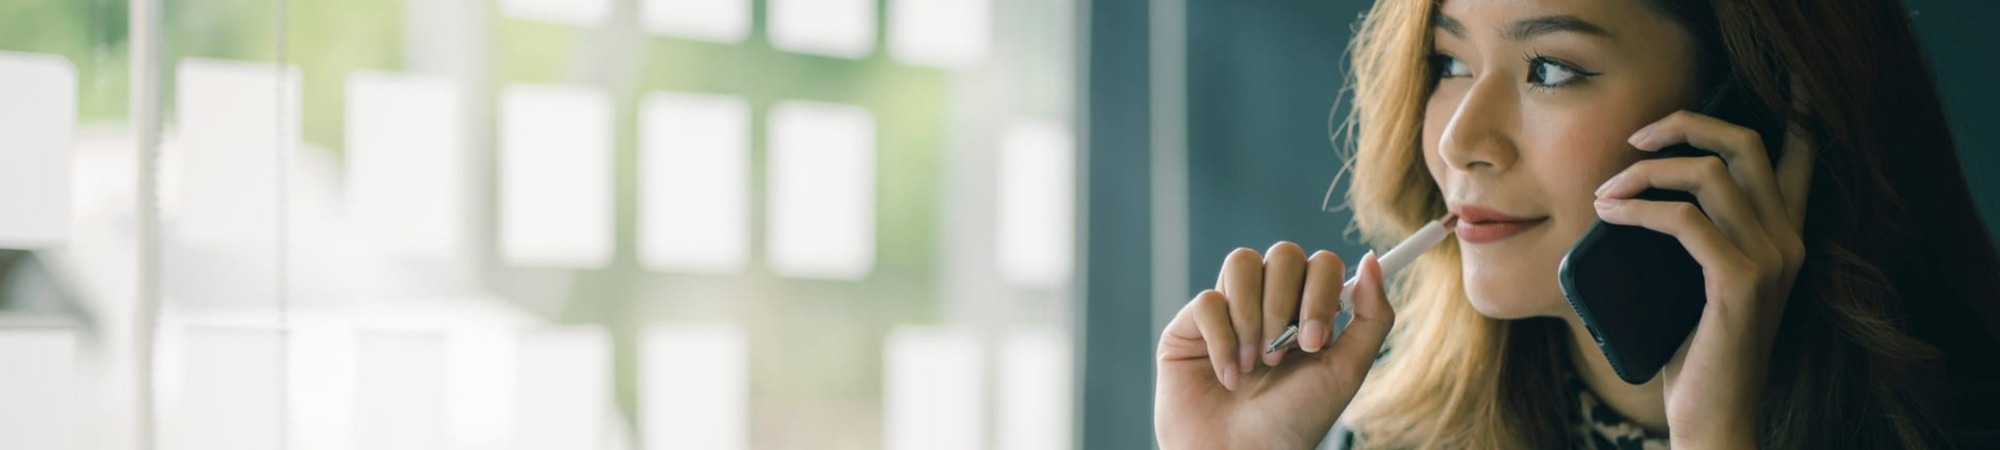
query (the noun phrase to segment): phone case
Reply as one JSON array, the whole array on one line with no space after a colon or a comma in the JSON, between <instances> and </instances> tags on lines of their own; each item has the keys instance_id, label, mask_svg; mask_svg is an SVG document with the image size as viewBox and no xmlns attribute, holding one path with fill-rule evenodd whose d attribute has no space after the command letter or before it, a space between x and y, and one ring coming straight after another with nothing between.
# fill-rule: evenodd
<instances>
[{"instance_id":1,"label":"phone case","mask_svg":"<svg viewBox=\"0 0 2000 450\"><path fill-rule=\"evenodd\" d=\"M1618 376L1630 384L1640 384L1652 379L1696 326L1705 302L1700 266L1674 237L1639 227L1612 224L1598 220L1560 262L1558 272L1561 289ZM1649 200L1694 202L1692 196L1684 192L1655 189L1636 197ZM1683 157L1699 155L1682 150Z\"/></svg>"}]
</instances>

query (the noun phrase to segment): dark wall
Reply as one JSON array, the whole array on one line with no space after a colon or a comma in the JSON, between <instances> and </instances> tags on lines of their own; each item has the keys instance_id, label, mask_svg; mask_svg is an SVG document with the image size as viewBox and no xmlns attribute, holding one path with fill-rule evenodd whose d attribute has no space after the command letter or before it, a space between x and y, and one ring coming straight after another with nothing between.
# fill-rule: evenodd
<instances>
[{"instance_id":1,"label":"dark wall","mask_svg":"<svg viewBox=\"0 0 2000 450\"><path fill-rule=\"evenodd\" d=\"M1353 265L1366 249L1343 234L1352 216L1339 208L1343 200L1337 191L1325 211L1321 205L1341 166L1330 136L1329 120L1344 120L1347 110L1335 104L1344 81L1343 54L1354 21L1368 4L1360 1L1267 0L1259 1L1190 1L1188 9L1188 133L1190 217L1190 294L1213 284L1225 254L1238 246L1262 250L1281 239L1297 242L1308 250L1331 249Z\"/></svg>"},{"instance_id":2,"label":"dark wall","mask_svg":"<svg viewBox=\"0 0 2000 450\"><path fill-rule=\"evenodd\" d=\"M1967 0L1909 0L1904 3L1911 10L1912 18L1937 80L1973 196L1983 215L1990 234L2000 239L2000 56L1995 47L2000 42L2000 2Z\"/></svg>"},{"instance_id":3,"label":"dark wall","mask_svg":"<svg viewBox=\"0 0 2000 450\"><path fill-rule=\"evenodd\" d=\"M1152 447L1153 350L1157 337L1151 322L1150 275L1151 249L1148 164L1150 147L1148 115L1148 2L1144 0L1088 0L1080 2L1079 17L1086 18L1079 55L1082 141L1086 150L1080 153L1079 242L1085 246L1078 253L1082 299L1077 312L1079 338L1074 362L1079 370L1074 445L1078 449L1140 449Z\"/></svg>"}]
</instances>

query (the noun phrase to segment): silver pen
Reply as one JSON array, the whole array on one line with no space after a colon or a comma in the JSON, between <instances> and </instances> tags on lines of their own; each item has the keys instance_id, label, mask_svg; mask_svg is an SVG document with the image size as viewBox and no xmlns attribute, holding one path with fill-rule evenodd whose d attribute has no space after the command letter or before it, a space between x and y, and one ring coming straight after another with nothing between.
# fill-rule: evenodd
<instances>
[{"instance_id":1,"label":"silver pen","mask_svg":"<svg viewBox=\"0 0 2000 450\"><path fill-rule=\"evenodd\" d=\"M1456 215L1448 214L1442 218L1429 222L1407 238L1377 258L1382 273L1381 278L1386 279L1396 274L1419 256L1443 241L1450 232L1451 227L1456 226ZM1296 316L1282 333L1267 346L1266 355L1295 343L1299 327ZM1360 276L1357 268L1356 275L1345 282L1339 298L1340 311L1351 311L1353 306L1352 299L1355 288Z\"/></svg>"}]
</instances>

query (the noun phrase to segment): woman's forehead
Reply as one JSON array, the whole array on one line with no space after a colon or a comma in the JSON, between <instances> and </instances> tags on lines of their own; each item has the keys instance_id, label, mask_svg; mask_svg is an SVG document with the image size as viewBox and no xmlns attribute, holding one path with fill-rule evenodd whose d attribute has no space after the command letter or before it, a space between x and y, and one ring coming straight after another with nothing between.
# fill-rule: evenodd
<instances>
[{"instance_id":1,"label":"woman's forehead","mask_svg":"<svg viewBox=\"0 0 2000 450\"><path fill-rule=\"evenodd\" d=\"M1666 18L1648 5L1646 0L1442 0L1437 2L1440 15L1449 17L1471 28L1494 30L1523 19L1553 16L1569 16L1608 30L1643 27Z\"/></svg>"},{"instance_id":2,"label":"woman's forehead","mask_svg":"<svg viewBox=\"0 0 2000 450\"><path fill-rule=\"evenodd\" d=\"M1439 9L1432 19L1438 30L1471 40L1528 41L1537 36L1566 34L1598 38L1622 52L1655 52L1686 44L1688 37L1684 28L1651 5L1648 0L1445 0L1438 3Z\"/></svg>"}]
</instances>

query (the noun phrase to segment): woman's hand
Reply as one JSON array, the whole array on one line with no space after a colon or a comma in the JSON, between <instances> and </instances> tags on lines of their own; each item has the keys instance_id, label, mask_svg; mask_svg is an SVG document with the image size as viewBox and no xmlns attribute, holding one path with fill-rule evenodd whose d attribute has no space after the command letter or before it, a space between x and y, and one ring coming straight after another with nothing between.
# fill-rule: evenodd
<instances>
[{"instance_id":1,"label":"woman's hand","mask_svg":"<svg viewBox=\"0 0 2000 450\"><path fill-rule=\"evenodd\" d=\"M1603 184L1597 193L1596 210L1605 222L1643 227L1674 236L1702 267L1707 301L1695 332L1662 371L1668 425L1673 444L1682 448L1755 448L1760 421L1761 402L1772 341L1805 254L1801 238L1814 152L1797 132L1787 136L1778 167L1774 168L1756 131L1702 115L1681 110L1635 133L1628 142L1641 150L1654 151L1681 142L1720 154L1720 158L1669 158L1640 161ZM1697 198L1701 209L1687 203L1646 201L1632 198L1650 187L1690 192Z\"/></svg>"},{"instance_id":2,"label":"woman's hand","mask_svg":"<svg viewBox=\"0 0 2000 450\"><path fill-rule=\"evenodd\" d=\"M1227 256L1216 289L1201 292L1178 313L1164 331L1158 349L1155 431L1161 448L1308 448L1318 444L1355 394L1379 352L1395 317L1383 294L1378 266L1372 254L1363 258L1353 300L1353 316L1338 340L1330 336L1345 275L1341 258L1322 250L1308 258L1298 245L1281 241L1262 255L1248 248L1235 250ZM1284 350L1265 355L1264 348L1296 317L1301 325L1297 340L1301 353Z\"/></svg>"}]
</instances>

